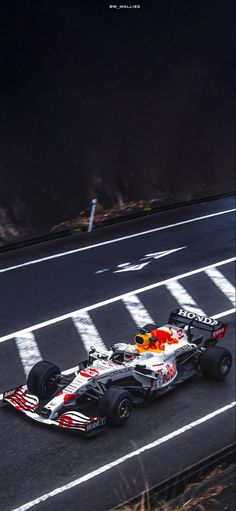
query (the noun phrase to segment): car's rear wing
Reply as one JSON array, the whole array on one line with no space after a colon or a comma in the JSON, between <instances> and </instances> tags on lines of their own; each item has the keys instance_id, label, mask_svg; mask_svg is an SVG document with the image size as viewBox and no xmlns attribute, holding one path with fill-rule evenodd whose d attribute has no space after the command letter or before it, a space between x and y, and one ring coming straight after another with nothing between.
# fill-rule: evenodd
<instances>
[{"instance_id":1,"label":"car's rear wing","mask_svg":"<svg viewBox=\"0 0 236 511\"><path fill-rule=\"evenodd\" d=\"M224 337L226 330L228 325L222 322L217 319L212 318L203 316L190 311L179 308L172 311L169 318L169 323L175 325L189 325L189 326L212 332L211 339L220 339Z\"/></svg>"}]
</instances>

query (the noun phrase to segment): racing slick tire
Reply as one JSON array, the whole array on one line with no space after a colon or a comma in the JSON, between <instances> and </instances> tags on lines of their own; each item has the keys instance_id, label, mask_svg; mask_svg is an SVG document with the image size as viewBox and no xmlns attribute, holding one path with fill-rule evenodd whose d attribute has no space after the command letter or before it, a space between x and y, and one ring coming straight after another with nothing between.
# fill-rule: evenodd
<instances>
[{"instance_id":1,"label":"racing slick tire","mask_svg":"<svg viewBox=\"0 0 236 511\"><path fill-rule=\"evenodd\" d=\"M232 357L231 353L228 349L218 346L210 347L204 351L199 360L201 373L206 377L213 380L218 381L222 380L227 375L230 370L232 361Z\"/></svg>"},{"instance_id":2,"label":"racing slick tire","mask_svg":"<svg viewBox=\"0 0 236 511\"><path fill-rule=\"evenodd\" d=\"M122 426L129 419L132 409L132 398L131 394L127 391L123 389L111 387L105 392L99 403L99 413L102 415L107 416L107 421L109 425L116 426Z\"/></svg>"},{"instance_id":3,"label":"racing slick tire","mask_svg":"<svg viewBox=\"0 0 236 511\"><path fill-rule=\"evenodd\" d=\"M27 381L27 386L29 391L33 394L42 399L49 398L56 391L57 385L50 381L51 378L61 374L60 369L56 365L46 361L40 361L34 365L31 370L28 376Z\"/></svg>"}]
</instances>

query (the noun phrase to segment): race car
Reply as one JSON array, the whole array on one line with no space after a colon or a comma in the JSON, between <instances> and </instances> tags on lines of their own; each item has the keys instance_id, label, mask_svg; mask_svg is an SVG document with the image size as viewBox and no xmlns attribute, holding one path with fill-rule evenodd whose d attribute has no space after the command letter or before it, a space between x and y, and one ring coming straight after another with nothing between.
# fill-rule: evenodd
<instances>
[{"instance_id":1,"label":"race car","mask_svg":"<svg viewBox=\"0 0 236 511\"><path fill-rule=\"evenodd\" d=\"M230 350L216 345L224 336L228 326L217 319L201 316L193 312L178 308L171 312L168 323L160 327L155 324L146 325L135 334L133 343L114 343L108 351L98 350L91 346L87 359L79 363L78 369L68 374L62 373L56 365L46 361L41 361L34 365L29 374L25 385L4 392L2 400L35 421L69 430L76 430L87 435L92 435L104 429L108 425L121 426L129 419L133 404L154 399L169 391L198 372L208 378L218 381L223 380L230 370L232 359Z\"/></svg>"}]
</instances>

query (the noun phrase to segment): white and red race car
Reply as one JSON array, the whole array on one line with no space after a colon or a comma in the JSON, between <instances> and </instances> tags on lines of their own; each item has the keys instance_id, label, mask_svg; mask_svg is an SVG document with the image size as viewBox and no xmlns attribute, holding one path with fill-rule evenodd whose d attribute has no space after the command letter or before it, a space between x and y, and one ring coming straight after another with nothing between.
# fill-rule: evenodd
<instances>
[{"instance_id":1,"label":"white and red race car","mask_svg":"<svg viewBox=\"0 0 236 511\"><path fill-rule=\"evenodd\" d=\"M8 403L35 421L67 429L77 430L88 435L94 434L105 428L107 424L118 426L124 424L130 416L133 403L153 399L169 391L198 372L214 380L222 380L230 370L232 357L228 349L217 346L217 342L225 335L227 325L215 319L201 316L179 308L171 312L168 323L161 327L153 324L144 326L136 333L132 344L118 343L112 345L110 350L100 352L91 346L88 359L80 363L77 370L64 375L57 366L47 361L40 361L31 370L27 379L27 384L4 392L2 402ZM196 329L202 330L201 335L194 333ZM204 330L209 334L204 340Z\"/></svg>"}]
</instances>

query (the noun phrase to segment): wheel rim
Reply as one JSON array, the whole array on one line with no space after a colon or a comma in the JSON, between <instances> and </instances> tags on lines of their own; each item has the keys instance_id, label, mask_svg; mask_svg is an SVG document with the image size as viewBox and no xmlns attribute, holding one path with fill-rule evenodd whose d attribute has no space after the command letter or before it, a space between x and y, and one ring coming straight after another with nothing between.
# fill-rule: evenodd
<instances>
[{"instance_id":1,"label":"wheel rim","mask_svg":"<svg viewBox=\"0 0 236 511\"><path fill-rule=\"evenodd\" d=\"M120 402L118 410L118 415L120 419L124 419L123 420L128 418L130 414L131 408L131 404L129 400L130 399L124 399Z\"/></svg>"},{"instance_id":2,"label":"wheel rim","mask_svg":"<svg viewBox=\"0 0 236 511\"><path fill-rule=\"evenodd\" d=\"M53 382L49 380L54 377L58 374L56 371L53 371L46 380L43 384L42 390L42 394L45 396L50 396L48 395L53 394L57 387L56 386Z\"/></svg>"},{"instance_id":3,"label":"wheel rim","mask_svg":"<svg viewBox=\"0 0 236 511\"><path fill-rule=\"evenodd\" d=\"M229 356L225 356L227 357L224 357L221 363L221 372L223 375L227 374L228 370L229 371L231 363L230 357Z\"/></svg>"}]
</instances>

